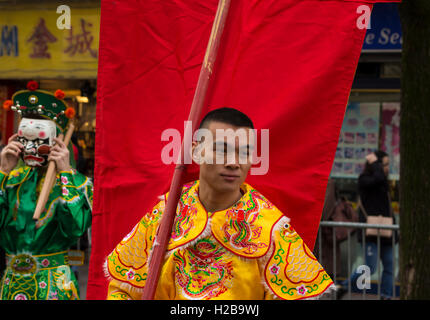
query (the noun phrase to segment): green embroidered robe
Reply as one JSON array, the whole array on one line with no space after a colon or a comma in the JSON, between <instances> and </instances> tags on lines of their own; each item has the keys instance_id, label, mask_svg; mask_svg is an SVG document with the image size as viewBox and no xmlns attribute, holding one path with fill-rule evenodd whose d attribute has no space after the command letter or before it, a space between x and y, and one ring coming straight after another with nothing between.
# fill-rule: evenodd
<instances>
[{"instance_id":1,"label":"green embroidered robe","mask_svg":"<svg viewBox=\"0 0 430 320\"><path fill-rule=\"evenodd\" d=\"M38 169L25 166L13 171L8 175L0 171L0 244L7 253L7 266L1 284L0 299L79 299L79 289L76 279L67 262L67 251L84 234L91 224L91 214L93 187L92 182L88 178L74 170L60 172L57 176L56 183L51 192L44 210L37 222L32 219L36 204L39 190L44 180Z\"/></svg>"}]
</instances>

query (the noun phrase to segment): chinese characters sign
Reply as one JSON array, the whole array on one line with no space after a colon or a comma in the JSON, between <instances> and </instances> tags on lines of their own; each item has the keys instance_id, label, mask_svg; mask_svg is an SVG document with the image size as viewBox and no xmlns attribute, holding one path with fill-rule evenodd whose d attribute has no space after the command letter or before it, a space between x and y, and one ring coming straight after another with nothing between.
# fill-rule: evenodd
<instances>
[{"instance_id":1,"label":"chinese characters sign","mask_svg":"<svg viewBox=\"0 0 430 320\"><path fill-rule=\"evenodd\" d=\"M96 78L97 74L98 51L100 16L100 8L71 8L71 29L58 29L57 24L58 15L54 6L52 9L37 9L31 10L27 9L6 11L0 11L0 78L7 79L14 79L36 77Z\"/></svg>"},{"instance_id":2,"label":"chinese characters sign","mask_svg":"<svg viewBox=\"0 0 430 320\"><path fill-rule=\"evenodd\" d=\"M34 29L32 34L27 41L29 43L33 43L33 51L30 55L30 58L46 58L50 59L51 55L48 51L48 43L52 43L57 41L57 38L47 29L44 18L40 18L40 21Z\"/></svg>"},{"instance_id":3,"label":"chinese characters sign","mask_svg":"<svg viewBox=\"0 0 430 320\"><path fill-rule=\"evenodd\" d=\"M72 26L69 31L69 35L66 39L68 43L67 47L64 51L69 57L73 57L84 54L89 53L89 56L96 59L97 57L97 51L93 47L94 37L91 32L93 25L84 19L80 19L80 21L78 25L74 27Z\"/></svg>"}]
</instances>

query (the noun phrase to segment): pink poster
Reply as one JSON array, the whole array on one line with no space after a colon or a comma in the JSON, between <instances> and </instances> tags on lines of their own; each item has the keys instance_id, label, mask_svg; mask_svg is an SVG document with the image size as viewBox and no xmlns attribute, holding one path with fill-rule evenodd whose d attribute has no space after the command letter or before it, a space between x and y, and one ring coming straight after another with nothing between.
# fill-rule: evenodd
<instances>
[{"instance_id":1,"label":"pink poster","mask_svg":"<svg viewBox=\"0 0 430 320\"><path fill-rule=\"evenodd\" d=\"M382 124L381 131L381 143L382 141L381 149L386 152L387 152L390 158L390 179L399 180L400 166L400 138L399 134L400 122L400 103L382 103L381 120Z\"/></svg>"},{"instance_id":2,"label":"pink poster","mask_svg":"<svg viewBox=\"0 0 430 320\"><path fill-rule=\"evenodd\" d=\"M341 132L331 173L331 177L338 178L357 178L363 172L366 155L378 149L379 131L379 127L380 103L349 103L345 114Z\"/></svg>"}]
</instances>

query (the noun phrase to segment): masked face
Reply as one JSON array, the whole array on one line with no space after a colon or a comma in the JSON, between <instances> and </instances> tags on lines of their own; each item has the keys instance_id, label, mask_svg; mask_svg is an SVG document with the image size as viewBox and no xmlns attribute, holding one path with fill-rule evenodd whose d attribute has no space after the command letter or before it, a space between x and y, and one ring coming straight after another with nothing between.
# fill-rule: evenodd
<instances>
[{"instance_id":1,"label":"masked face","mask_svg":"<svg viewBox=\"0 0 430 320\"><path fill-rule=\"evenodd\" d=\"M20 123L18 130L18 141L24 145L24 150L22 154L22 158L26 165L34 167L47 165L48 160L47 160L52 144L53 146L53 140L56 136L56 126L54 122L50 120L36 119L23 118Z\"/></svg>"}]
</instances>

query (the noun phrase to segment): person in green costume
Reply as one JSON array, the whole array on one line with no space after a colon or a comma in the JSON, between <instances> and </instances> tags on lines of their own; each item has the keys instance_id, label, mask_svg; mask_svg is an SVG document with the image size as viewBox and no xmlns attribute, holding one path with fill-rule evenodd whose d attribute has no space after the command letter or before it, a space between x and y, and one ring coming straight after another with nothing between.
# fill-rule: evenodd
<instances>
[{"instance_id":1,"label":"person in green costume","mask_svg":"<svg viewBox=\"0 0 430 320\"><path fill-rule=\"evenodd\" d=\"M38 89L38 82L30 81L27 86L28 90L17 91L12 98L12 109L22 116L17 133L10 137L8 143L1 152L0 179L0 246L6 251L6 269L1 282L0 300L42 300L55 299L64 300L79 299L79 287L74 274L68 264L68 250L84 234L91 224L91 215L93 186L91 180L76 171L70 164L71 153L66 145L56 137L58 133L64 133L74 113L74 109L68 108L64 100L64 93L59 89L54 94ZM47 165L50 160L55 161L57 171L56 182L50 193L47 203L38 220L33 219L36 203L45 178ZM21 159L25 164L20 166Z\"/></svg>"}]
</instances>

